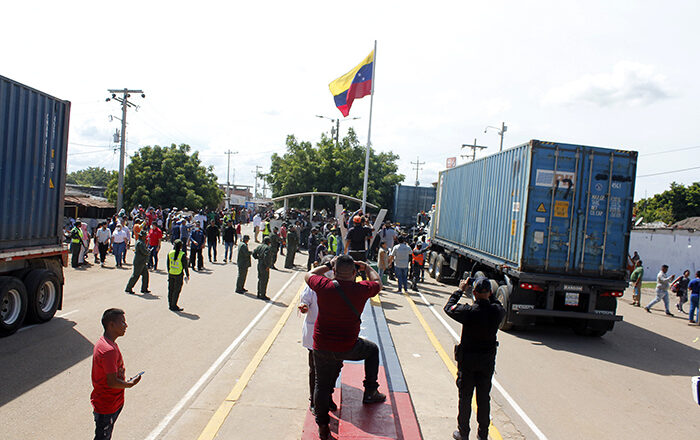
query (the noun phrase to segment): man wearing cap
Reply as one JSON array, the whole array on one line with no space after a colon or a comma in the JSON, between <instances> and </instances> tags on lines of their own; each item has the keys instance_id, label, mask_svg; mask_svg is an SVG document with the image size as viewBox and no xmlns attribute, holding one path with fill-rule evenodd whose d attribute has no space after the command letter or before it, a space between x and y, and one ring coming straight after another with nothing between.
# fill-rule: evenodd
<instances>
[{"instance_id":1,"label":"man wearing cap","mask_svg":"<svg viewBox=\"0 0 700 440\"><path fill-rule=\"evenodd\" d=\"M287 254L285 260L285 268L292 269L294 266L294 261L298 246L299 242L298 228L291 224L287 234Z\"/></svg>"},{"instance_id":2,"label":"man wearing cap","mask_svg":"<svg viewBox=\"0 0 700 440\"><path fill-rule=\"evenodd\" d=\"M352 220L353 222L353 227L349 229L346 236L345 249L346 253L353 257L357 261L366 261L366 251L372 234L372 230L362 225L362 217L359 215L355 215Z\"/></svg>"},{"instance_id":3,"label":"man wearing cap","mask_svg":"<svg viewBox=\"0 0 700 440\"><path fill-rule=\"evenodd\" d=\"M244 294L247 291L244 287L247 276L247 272L251 265L251 253L248 247L248 243L250 239L249 235L244 235L239 246L237 257L238 274L235 293Z\"/></svg>"},{"instance_id":4,"label":"man wearing cap","mask_svg":"<svg viewBox=\"0 0 700 440\"><path fill-rule=\"evenodd\" d=\"M258 274L258 283L257 298L262 299L266 301L270 299L266 294L269 277L269 271L272 265L272 252L270 244L270 236L263 237L263 243L256 247L253 252L253 257L258 260L257 270Z\"/></svg>"},{"instance_id":5,"label":"man wearing cap","mask_svg":"<svg viewBox=\"0 0 700 440\"><path fill-rule=\"evenodd\" d=\"M368 299L379 293L382 288L380 277L367 263L354 261L351 256L343 255L334 258L330 264L318 266L305 274L305 282L317 294L318 316L315 321L313 337L313 360L315 369L314 405L316 422L319 428L319 436L321 440L330 439L329 416L328 412L333 386L344 360L364 361L365 372L363 402L365 404L385 402L386 396L378 390L379 348L372 342L359 337L362 311ZM359 282L355 281L358 269L367 272L369 280ZM336 278L332 280L322 275L332 269Z\"/></svg>"},{"instance_id":6,"label":"man wearing cap","mask_svg":"<svg viewBox=\"0 0 700 440\"><path fill-rule=\"evenodd\" d=\"M458 365L458 377L456 382L459 389L458 430L453 433L454 440L465 440L469 437L472 395L476 388L476 394L478 433L478 440L487 440L490 421L490 397L491 381L495 366L498 327L505 315L505 310L499 301L494 298L490 281L486 278L482 277L477 279L469 278L460 282L459 289L452 294L444 308L446 314L463 325L460 343L455 349L455 355ZM473 293L475 299L472 305L458 304L463 293L469 295Z\"/></svg>"},{"instance_id":7,"label":"man wearing cap","mask_svg":"<svg viewBox=\"0 0 700 440\"><path fill-rule=\"evenodd\" d=\"M125 293L134 294L133 290L132 290L139 278L141 278L141 293L151 293L148 289L149 279L149 274L147 266L147 262L150 255L146 242L147 230L142 230L139 235L137 243L135 247L133 261L133 273L126 286Z\"/></svg>"}]
</instances>

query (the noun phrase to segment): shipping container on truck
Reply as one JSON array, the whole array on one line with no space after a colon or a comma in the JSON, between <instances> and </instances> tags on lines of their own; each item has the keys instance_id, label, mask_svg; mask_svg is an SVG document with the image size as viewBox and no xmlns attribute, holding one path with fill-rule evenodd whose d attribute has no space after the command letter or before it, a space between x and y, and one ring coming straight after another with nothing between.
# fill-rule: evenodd
<instances>
[{"instance_id":1,"label":"shipping container on truck","mask_svg":"<svg viewBox=\"0 0 700 440\"><path fill-rule=\"evenodd\" d=\"M507 330L514 326L531 324L539 320L563 320L571 324L577 333L599 336L610 330L622 317L616 314L617 300L628 285L626 268L632 218L637 152L570 144L533 140L527 143L439 173L436 207L431 223L431 252L429 256L430 273L439 280L460 279L466 271L473 276L484 275L492 279L492 287L507 311L500 329Z\"/></svg>"},{"instance_id":2,"label":"shipping container on truck","mask_svg":"<svg viewBox=\"0 0 700 440\"><path fill-rule=\"evenodd\" d=\"M403 225L411 226L417 224L418 214L422 212L427 213L431 210L434 203L435 203L436 191L435 187L424 187L404 185L395 185L392 213L391 214L394 222ZM421 221L425 222L425 218Z\"/></svg>"},{"instance_id":3,"label":"shipping container on truck","mask_svg":"<svg viewBox=\"0 0 700 440\"><path fill-rule=\"evenodd\" d=\"M50 320L62 306L64 277L63 268L67 263L67 255L62 228L70 103L0 76L0 186L2 193L0 200L0 337L14 333L25 322L42 322Z\"/></svg>"}]
</instances>

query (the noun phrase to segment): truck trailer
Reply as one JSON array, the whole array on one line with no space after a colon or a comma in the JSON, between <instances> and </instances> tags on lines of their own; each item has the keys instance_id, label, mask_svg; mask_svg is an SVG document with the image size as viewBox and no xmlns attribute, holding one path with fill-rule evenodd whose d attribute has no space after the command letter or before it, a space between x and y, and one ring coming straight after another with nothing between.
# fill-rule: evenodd
<instances>
[{"instance_id":1,"label":"truck trailer","mask_svg":"<svg viewBox=\"0 0 700 440\"><path fill-rule=\"evenodd\" d=\"M623 318L616 314L617 300L628 286L627 263L631 227L637 156L637 152L579 145L533 140L527 143L439 173L436 205L431 224L431 251L428 258L430 274L439 281L457 280L465 274L490 277L493 290L508 312L499 327L504 330L545 320L566 321L577 333L601 337Z\"/></svg>"},{"instance_id":2,"label":"truck trailer","mask_svg":"<svg viewBox=\"0 0 700 440\"><path fill-rule=\"evenodd\" d=\"M0 184L3 194L0 200L0 336L12 335L25 321L36 323L48 321L62 308L64 279L63 268L67 263L67 255L62 228L66 171L70 102L58 99L4 77L0 76Z\"/></svg>"}]
</instances>

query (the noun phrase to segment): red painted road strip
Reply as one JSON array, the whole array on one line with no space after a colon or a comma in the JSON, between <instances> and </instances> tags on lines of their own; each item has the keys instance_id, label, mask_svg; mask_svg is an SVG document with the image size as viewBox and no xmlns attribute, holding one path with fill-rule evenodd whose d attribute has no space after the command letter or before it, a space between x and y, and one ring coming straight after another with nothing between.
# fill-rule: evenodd
<instances>
[{"instance_id":1,"label":"red painted road strip","mask_svg":"<svg viewBox=\"0 0 700 440\"><path fill-rule=\"evenodd\" d=\"M343 367L341 375L342 384L340 389L336 389L334 396L334 401L339 402L339 412L331 415L330 427L334 439L363 440L418 440L422 439L421 433L409 393L398 392L392 393L388 392L384 368L380 365L378 378L380 385L379 391L387 394L388 398L383 404L362 404L364 371L364 363L352 363L346 362ZM311 412L307 411L301 440L318 440L318 428Z\"/></svg>"}]
</instances>

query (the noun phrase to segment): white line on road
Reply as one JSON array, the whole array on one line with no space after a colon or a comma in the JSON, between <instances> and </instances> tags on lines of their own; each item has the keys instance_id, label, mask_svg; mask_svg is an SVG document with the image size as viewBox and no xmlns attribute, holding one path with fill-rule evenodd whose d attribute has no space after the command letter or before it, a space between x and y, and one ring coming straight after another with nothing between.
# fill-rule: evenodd
<instances>
[{"instance_id":1,"label":"white line on road","mask_svg":"<svg viewBox=\"0 0 700 440\"><path fill-rule=\"evenodd\" d=\"M55 316L59 318L64 318L75 313L79 311L78 309L58 315Z\"/></svg>"},{"instance_id":2,"label":"white line on road","mask_svg":"<svg viewBox=\"0 0 700 440\"><path fill-rule=\"evenodd\" d=\"M224 361L229 357L231 353L252 329L262 317L272 306L279 296L281 296L294 279L299 272L295 272L293 276L289 279L277 293L250 322L248 325L230 345L226 349L200 378L161 421L151 433L146 438L146 440L155 440L178 414L209 380L212 375L216 372Z\"/></svg>"},{"instance_id":3,"label":"white line on road","mask_svg":"<svg viewBox=\"0 0 700 440\"><path fill-rule=\"evenodd\" d=\"M527 415L524 411L506 391L500 383L493 377L492 383L508 402L511 406L533 432L539 440L548 440L544 434ZM434 307L425 297L422 293L418 292L419 295L423 302L453 337L458 342L460 341L460 337L456 331L450 326L440 314L438 314Z\"/></svg>"},{"instance_id":4,"label":"white line on road","mask_svg":"<svg viewBox=\"0 0 700 440\"><path fill-rule=\"evenodd\" d=\"M80 311L76 309L72 311L59 315L54 316L58 318L63 318L74 313ZM38 325L40 324L33 324L21 328L17 331L20 332L39 326Z\"/></svg>"}]
</instances>

